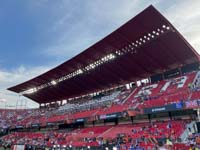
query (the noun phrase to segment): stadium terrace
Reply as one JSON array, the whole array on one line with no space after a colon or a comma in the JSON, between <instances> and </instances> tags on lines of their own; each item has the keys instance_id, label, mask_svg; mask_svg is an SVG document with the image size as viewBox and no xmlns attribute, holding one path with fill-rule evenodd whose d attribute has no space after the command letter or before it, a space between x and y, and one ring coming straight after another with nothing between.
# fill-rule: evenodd
<instances>
[{"instance_id":1,"label":"stadium terrace","mask_svg":"<svg viewBox=\"0 0 200 150\"><path fill-rule=\"evenodd\" d=\"M65 150L69 149L114 150L150 150L162 148L178 150L182 149L197 148L200 143L200 84L199 55L169 21L158 11L153 6L149 6L135 17L101 40L73 58L47 72L21 84L9 88L7 89L31 99L40 104L40 108L36 109L26 109L12 110L4 109L0 110L0 123L1 133L0 143L4 148L23 149L31 150L34 149L48 149L57 150L61 149Z\"/></svg>"}]
</instances>

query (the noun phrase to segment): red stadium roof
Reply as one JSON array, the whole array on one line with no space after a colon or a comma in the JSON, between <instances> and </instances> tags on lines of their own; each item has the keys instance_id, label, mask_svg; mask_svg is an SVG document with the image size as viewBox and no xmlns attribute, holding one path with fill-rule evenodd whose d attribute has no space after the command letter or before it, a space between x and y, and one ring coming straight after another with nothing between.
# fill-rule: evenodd
<instances>
[{"instance_id":1,"label":"red stadium roof","mask_svg":"<svg viewBox=\"0 0 200 150\"><path fill-rule=\"evenodd\" d=\"M115 31L70 60L37 77L8 89L9 90L19 93L35 88L38 90L30 94L24 93L23 95L39 103L46 103L74 97L93 92L125 83L148 77L154 74L160 73L166 70L174 69L183 65L192 63L199 62L199 56L195 50L191 46L179 33L171 24L168 20L161 15L153 6L150 6ZM62 82L56 83L58 82L53 83L52 81L60 80L63 76L67 77ZM36 88L46 84L45 88Z\"/></svg>"}]
</instances>

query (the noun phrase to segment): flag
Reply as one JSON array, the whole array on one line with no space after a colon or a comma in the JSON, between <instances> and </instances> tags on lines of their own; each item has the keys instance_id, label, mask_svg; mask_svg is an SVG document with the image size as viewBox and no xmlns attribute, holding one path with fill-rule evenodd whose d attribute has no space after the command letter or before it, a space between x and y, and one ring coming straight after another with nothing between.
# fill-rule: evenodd
<instances>
[{"instance_id":1,"label":"flag","mask_svg":"<svg viewBox=\"0 0 200 150\"><path fill-rule=\"evenodd\" d=\"M198 104L196 100L192 101L186 101L185 104L186 108L197 108L198 106Z\"/></svg>"}]
</instances>

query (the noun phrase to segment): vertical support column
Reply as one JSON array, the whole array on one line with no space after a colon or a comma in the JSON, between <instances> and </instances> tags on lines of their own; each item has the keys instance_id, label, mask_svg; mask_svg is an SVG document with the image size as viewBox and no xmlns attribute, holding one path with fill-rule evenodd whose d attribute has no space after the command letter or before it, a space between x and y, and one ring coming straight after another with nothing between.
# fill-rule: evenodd
<instances>
[{"instance_id":1,"label":"vertical support column","mask_svg":"<svg viewBox=\"0 0 200 150\"><path fill-rule=\"evenodd\" d=\"M63 104L63 101L65 100L61 100L60 106L64 105Z\"/></svg>"},{"instance_id":2,"label":"vertical support column","mask_svg":"<svg viewBox=\"0 0 200 150\"><path fill-rule=\"evenodd\" d=\"M28 100L24 99L25 103L25 110L27 107L27 101Z\"/></svg>"},{"instance_id":3,"label":"vertical support column","mask_svg":"<svg viewBox=\"0 0 200 150\"><path fill-rule=\"evenodd\" d=\"M168 112L168 117L169 115L170 120L172 120L172 116L171 112Z\"/></svg>"},{"instance_id":4,"label":"vertical support column","mask_svg":"<svg viewBox=\"0 0 200 150\"><path fill-rule=\"evenodd\" d=\"M149 123L151 123L151 114L148 114Z\"/></svg>"},{"instance_id":5,"label":"vertical support column","mask_svg":"<svg viewBox=\"0 0 200 150\"><path fill-rule=\"evenodd\" d=\"M133 120L133 116L129 117L131 118L132 125L134 123Z\"/></svg>"},{"instance_id":6,"label":"vertical support column","mask_svg":"<svg viewBox=\"0 0 200 150\"><path fill-rule=\"evenodd\" d=\"M198 107L197 112L197 119L200 123L200 109Z\"/></svg>"},{"instance_id":7,"label":"vertical support column","mask_svg":"<svg viewBox=\"0 0 200 150\"><path fill-rule=\"evenodd\" d=\"M162 80L164 80L165 79L164 72L162 74Z\"/></svg>"},{"instance_id":8,"label":"vertical support column","mask_svg":"<svg viewBox=\"0 0 200 150\"><path fill-rule=\"evenodd\" d=\"M16 105L16 109L20 109L22 104L21 95L19 93L18 97L19 97L17 100Z\"/></svg>"}]
</instances>

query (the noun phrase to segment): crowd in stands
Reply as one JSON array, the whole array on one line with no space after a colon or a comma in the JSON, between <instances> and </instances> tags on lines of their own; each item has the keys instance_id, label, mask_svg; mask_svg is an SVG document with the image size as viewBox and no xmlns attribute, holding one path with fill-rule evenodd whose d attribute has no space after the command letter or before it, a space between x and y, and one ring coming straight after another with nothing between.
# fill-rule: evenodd
<instances>
[{"instance_id":1,"label":"crowd in stands","mask_svg":"<svg viewBox=\"0 0 200 150\"><path fill-rule=\"evenodd\" d=\"M78 103L68 104L62 105L64 106L59 107L58 111L63 112L77 112L81 110L83 111L84 110L88 110L97 108L106 106L119 101L118 96L122 94L120 91L115 91L117 92L114 92L109 95L100 97L95 99L91 99L88 101L87 101L83 99Z\"/></svg>"},{"instance_id":2,"label":"crowd in stands","mask_svg":"<svg viewBox=\"0 0 200 150\"><path fill-rule=\"evenodd\" d=\"M86 118L121 112L125 112L130 109L139 110L146 108L165 105L180 102L184 102L190 100L197 100L200 96L200 73L192 72L184 75L156 82L157 83L146 83L141 86L130 89L125 89L115 90L110 93L108 93L98 96L89 96L69 102L60 107L35 109L13 110L4 109L0 110L0 129L14 128L17 126L29 127L33 124L40 124L40 126L46 126L47 123L70 120L82 118ZM131 145L148 148L149 145L152 148L159 143L170 145L176 143L185 128L185 122L177 121L173 121L169 122L146 123L133 125L125 125L98 127L90 127L83 129L76 130L68 132L53 131L49 131L43 134L41 133L12 133L2 138L2 142L7 141L8 144L12 143L24 143L34 145L43 145L47 146L60 145L70 145L75 146L79 145L102 146L108 145L109 142L116 146L118 145L131 147ZM196 140L199 135L195 135L195 138L192 136L190 141ZM123 136L117 136L123 133Z\"/></svg>"},{"instance_id":3,"label":"crowd in stands","mask_svg":"<svg viewBox=\"0 0 200 150\"><path fill-rule=\"evenodd\" d=\"M20 125L25 126L32 124L40 123L45 125L49 120L55 122L61 119L65 120L67 119L76 119L85 117L102 115L125 111L129 109L136 109L141 110L145 108L165 105L173 103L182 102L191 99L197 99L200 95L199 91L193 89L198 89L200 74L193 72L192 73L169 79L160 81L152 84L148 83L136 88L127 90L125 89L115 91L106 95L94 97L95 98L89 97L81 99L75 101L76 103L69 102L66 104L57 108L52 109L48 108L39 109L21 110L16 111L12 110L1 110L0 118L0 126L3 128ZM191 85L195 85L192 89L192 94L191 91Z\"/></svg>"},{"instance_id":4,"label":"crowd in stands","mask_svg":"<svg viewBox=\"0 0 200 150\"><path fill-rule=\"evenodd\" d=\"M117 106L120 102L118 101L121 101L126 98L126 96L132 91L130 90L123 91L125 92L116 91L108 95L96 98L97 99L92 99L86 103L85 102L80 100L80 102L75 104L68 103L62 106L61 106L57 109L52 109L48 108L38 109L22 110L18 111L12 110L11 112L8 110L2 110L2 119L1 118L2 124L2 128L3 126L3 121L7 126L5 127L14 126L28 126L32 124L38 124L38 123L46 125L47 122L55 122L61 120L71 119L82 118L91 116L99 110L109 110L108 108L112 106L112 105L116 105ZM11 121L9 123L4 121ZM13 119L10 118L13 117Z\"/></svg>"},{"instance_id":5,"label":"crowd in stands","mask_svg":"<svg viewBox=\"0 0 200 150\"><path fill-rule=\"evenodd\" d=\"M1 143L9 145L19 144L32 145L44 147L53 147L58 145L61 146L75 146L73 147L90 146L105 147L111 145L118 147L126 147L127 150L129 146L130 147L140 147L146 149L153 149L155 146L164 145L169 147L176 143L180 140L179 138L185 129L187 121L163 121L161 122L142 123L132 125L128 124L124 124L115 126L111 125L105 126L99 126L91 127L76 129L72 131L63 130L59 131L55 131L49 130L44 133L36 132L15 132L1 138ZM195 140L198 144L200 137L199 139L199 135L191 135L188 140Z\"/></svg>"}]
</instances>

